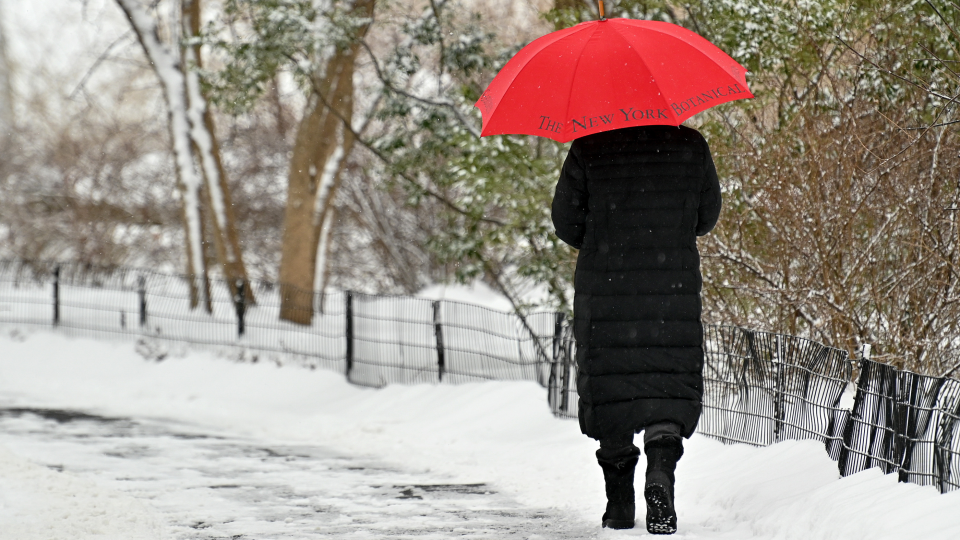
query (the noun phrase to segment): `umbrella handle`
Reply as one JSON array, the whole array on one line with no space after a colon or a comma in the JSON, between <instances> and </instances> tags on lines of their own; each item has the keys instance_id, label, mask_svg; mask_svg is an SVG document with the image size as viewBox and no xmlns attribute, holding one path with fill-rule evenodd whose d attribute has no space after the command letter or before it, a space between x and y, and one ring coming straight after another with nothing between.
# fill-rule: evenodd
<instances>
[{"instance_id":1,"label":"umbrella handle","mask_svg":"<svg viewBox=\"0 0 960 540\"><path fill-rule=\"evenodd\" d=\"M600 19L601 21L606 20L605 17L604 4L603 0L598 0L599 6L599 11Z\"/></svg>"}]
</instances>

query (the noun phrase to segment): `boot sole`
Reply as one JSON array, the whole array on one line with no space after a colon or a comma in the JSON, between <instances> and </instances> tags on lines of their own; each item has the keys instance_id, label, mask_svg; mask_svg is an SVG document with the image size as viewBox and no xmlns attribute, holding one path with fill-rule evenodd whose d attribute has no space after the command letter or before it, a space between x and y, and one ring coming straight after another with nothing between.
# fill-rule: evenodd
<instances>
[{"instance_id":1,"label":"boot sole","mask_svg":"<svg viewBox=\"0 0 960 540\"><path fill-rule=\"evenodd\" d=\"M602 522L602 528L608 528L621 530L624 529L631 529L635 527L635 520L619 520L607 519Z\"/></svg>"},{"instance_id":2,"label":"boot sole","mask_svg":"<svg viewBox=\"0 0 960 540\"><path fill-rule=\"evenodd\" d=\"M646 523L647 531L652 534L665 535L674 534L677 530L676 522L677 520L676 514L670 503L669 494L666 487L656 484L652 484L645 487L644 494L647 506L647 512Z\"/></svg>"}]
</instances>

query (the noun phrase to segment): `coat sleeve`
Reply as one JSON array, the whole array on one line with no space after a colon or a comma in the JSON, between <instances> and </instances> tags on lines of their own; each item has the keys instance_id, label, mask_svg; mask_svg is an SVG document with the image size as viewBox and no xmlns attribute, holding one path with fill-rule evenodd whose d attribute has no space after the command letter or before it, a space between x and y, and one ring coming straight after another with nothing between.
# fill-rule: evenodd
<instances>
[{"instance_id":1,"label":"coat sleeve","mask_svg":"<svg viewBox=\"0 0 960 540\"><path fill-rule=\"evenodd\" d=\"M588 207L588 193L586 189L586 178L584 169L580 160L577 146L574 142L563 164L552 204L552 220L559 238L576 249L580 249L583 243L585 232Z\"/></svg>"},{"instance_id":2,"label":"coat sleeve","mask_svg":"<svg viewBox=\"0 0 960 540\"><path fill-rule=\"evenodd\" d=\"M722 199L718 176L708 145L704 139L705 157L705 175L700 194L700 201L698 209L698 221L696 229L697 236L704 236L712 230L718 221L722 205Z\"/></svg>"}]
</instances>

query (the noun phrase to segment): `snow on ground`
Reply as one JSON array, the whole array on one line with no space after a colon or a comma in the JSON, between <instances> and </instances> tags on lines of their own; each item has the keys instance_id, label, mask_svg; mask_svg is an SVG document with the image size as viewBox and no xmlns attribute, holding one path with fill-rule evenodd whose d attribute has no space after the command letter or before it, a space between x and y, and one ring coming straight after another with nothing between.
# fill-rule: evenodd
<instances>
[{"instance_id":1,"label":"snow on ground","mask_svg":"<svg viewBox=\"0 0 960 540\"><path fill-rule=\"evenodd\" d=\"M163 538L161 525L154 512L150 511L141 501L112 490L106 489L89 480L57 472L35 464L0 447L0 538L24 540L34 539L55 540L70 540L84 538L128 538L132 540Z\"/></svg>"},{"instance_id":2,"label":"snow on ground","mask_svg":"<svg viewBox=\"0 0 960 540\"><path fill-rule=\"evenodd\" d=\"M434 284L420 290L415 296L431 300L447 300L467 303L501 311L512 312L514 308L507 298L480 280L469 285L451 284Z\"/></svg>"},{"instance_id":3,"label":"snow on ground","mask_svg":"<svg viewBox=\"0 0 960 540\"><path fill-rule=\"evenodd\" d=\"M227 456L212 446L180 447L165 442L186 470L208 472L218 463L241 463L243 448L280 447L315 449L292 452L303 461L278 459L267 469L237 465L232 473L221 468L216 475L246 474L241 481L269 482L280 475L295 484L299 466L315 491L328 475L339 491L310 494L329 505L339 498L366 512L365 523L379 521L370 513L382 511L381 524L415 522L419 512L472 519L508 516L514 521L474 533L474 537L506 537L556 538L645 536L643 527L627 532L601 531L597 526L603 507L602 477L593 457L596 443L580 435L576 422L552 417L545 403L545 390L530 382L498 382L458 385L397 385L378 390L350 386L339 373L263 364L241 364L198 351L157 363L137 357L132 344L69 339L56 333L6 333L0 339L0 410L78 410L105 417L135 419L144 467L151 466L150 445L164 432L188 429L212 440L238 441ZM729 446L694 435L678 468L679 538L770 539L950 539L960 537L960 491L940 496L933 488L902 484L875 469L842 479L820 445L810 441L786 442L767 448ZM101 447L83 458L69 455L94 437L40 441L37 423L0 431L0 511L0 538L10 522L26 531L50 514L72 538L157 538L152 519L167 523L163 538L188 538L174 522L211 491L186 490L162 495L143 478L135 481L110 472L109 446L131 445L130 440L108 435L96 439ZM329 467L329 456L378 464L396 488L408 484L411 501L393 501L350 474L364 467ZM499 499L480 499L487 491L430 502L429 487L440 483L461 486L482 484ZM265 529L271 522L263 517L249 538L288 538ZM516 521L531 520L548 517L535 535L516 528ZM243 510L252 514L268 499L245 498ZM440 520L429 526L438 539L451 521ZM66 464L62 473L45 469L55 458ZM39 533L10 537L27 540L58 537ZM469 513L485 505L501 509L481 515ZM339 534L354 530L341 522ZM158 471L155 483L172 472ZM243 527L243 522L233 522L231 532ZM178 436L180 442L199 438Z\"/></svg>"},{"instance_id":4,"label":"snow on ground","mask_svg":"<svg viewBox=\"0 0 960 540\"><path fill-rule=\"evenodd\" d=\"M432 300L447 300L485 307L494 310L513 313L514 308L509 299L500 292L494 289L481 280L476 280L469 284L443 283L429 285L416 293L416 297ZM519 293L518 301L525 305L538 306L547 306L549 298L549 293L544 285L527 285Z\"/></svg>"}]
</instances>

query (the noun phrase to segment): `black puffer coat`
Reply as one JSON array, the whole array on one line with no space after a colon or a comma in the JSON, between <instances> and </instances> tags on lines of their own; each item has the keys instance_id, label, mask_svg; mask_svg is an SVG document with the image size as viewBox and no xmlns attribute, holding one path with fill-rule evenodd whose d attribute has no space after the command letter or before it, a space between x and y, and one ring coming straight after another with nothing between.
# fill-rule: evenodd
<instances>
[{"instance_id":1,"label":"black puffer coat","mask_svg":"<svg viewBox=\"0 0 960 540\"><path fill-rule=\"evenodd\" d=\"M582 432L597 439L639 431L651 424L668 421L680 424L687 438L694 432L701 412L703 355L700 293L702 282L696 237L708 233L717 222L721 207L720 186L707 143L698 131L686 127L644 126L593 134L574 141L563 166L552 206L552 216L558 237L579 250L575 280L574 332L577 343L579 416Z\"/></svg>"}]
</instances>

